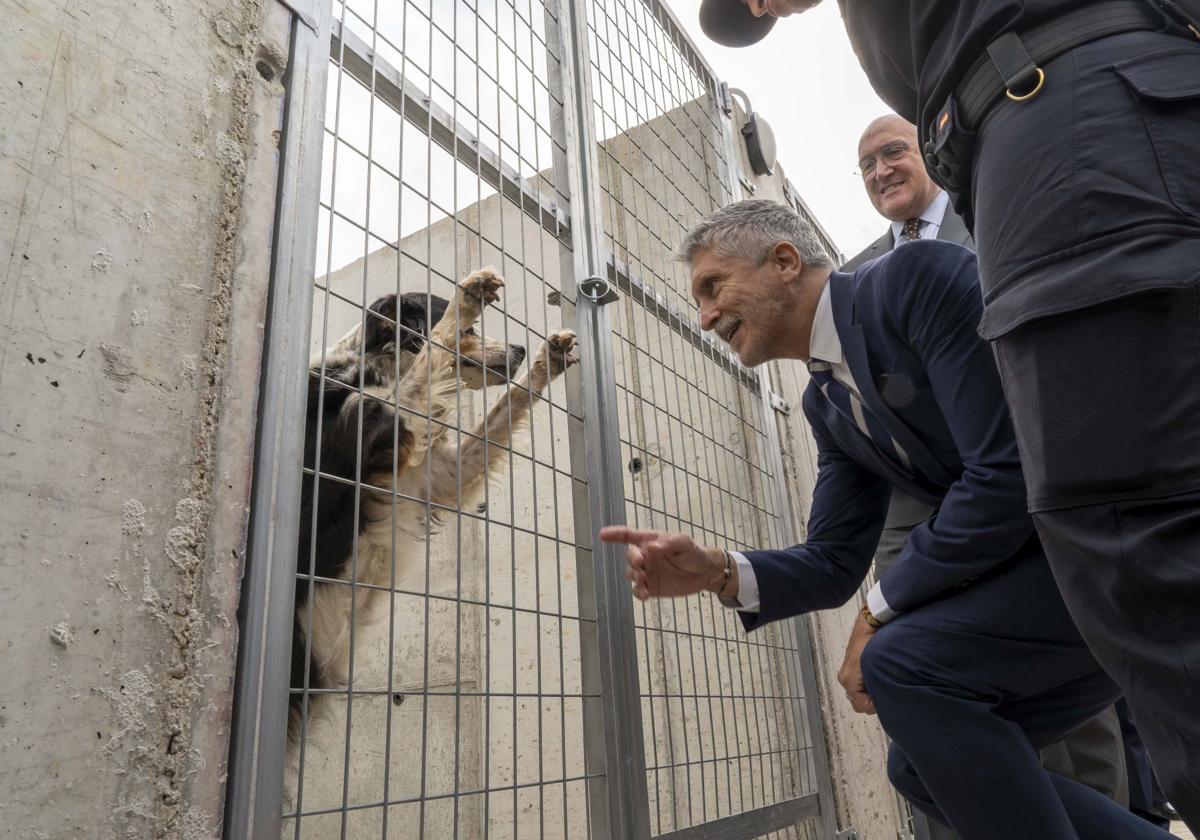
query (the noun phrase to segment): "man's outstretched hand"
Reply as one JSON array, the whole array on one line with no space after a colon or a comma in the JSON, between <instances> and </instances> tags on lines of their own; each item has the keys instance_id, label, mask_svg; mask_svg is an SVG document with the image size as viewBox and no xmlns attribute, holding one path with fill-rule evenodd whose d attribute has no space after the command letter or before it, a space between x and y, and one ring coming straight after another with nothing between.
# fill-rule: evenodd
<instances>
[{"instance_id":1,"label":"man's outstretched hand","mask_svg":"<svg viewBox=\"0 0 1200 840\"><path fill-rule=\"evenodd\" d=\"M609 526L601 529L600 537L604 542L626 544L626 576L632 583L634 596L643 601L651 597L675 597L691 595L707 590L718 591L724 581L725 562L723 553L718 550L702 548L686 535L635 529L622 526ZM736 586L736 574L726 589L726 594L735 594L728 591Z\"/></svg>"}]
</instances>

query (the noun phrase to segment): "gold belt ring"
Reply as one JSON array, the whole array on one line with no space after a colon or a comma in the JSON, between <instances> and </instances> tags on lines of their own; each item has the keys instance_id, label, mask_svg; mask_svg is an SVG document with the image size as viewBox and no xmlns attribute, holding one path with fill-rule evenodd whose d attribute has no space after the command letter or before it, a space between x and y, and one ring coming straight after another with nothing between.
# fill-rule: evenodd
<instances>
[{"instance_id":1,"label":"gold belt ring","mask_svg":"<svg viewBox=\"0 0 1200 840\"><path fill-rule=\"evenodd\" d=\"M1010 90L1006 89L1006 95L1011 101L1018 102L1022 102L1027 101L1035 97L1040 93L1044 86L1045 80L1045 72L1039 67L1035 67L1037 78L1036 84L1030 92L1020 95L1015 94Z\"/></svg>"}]
</instances>

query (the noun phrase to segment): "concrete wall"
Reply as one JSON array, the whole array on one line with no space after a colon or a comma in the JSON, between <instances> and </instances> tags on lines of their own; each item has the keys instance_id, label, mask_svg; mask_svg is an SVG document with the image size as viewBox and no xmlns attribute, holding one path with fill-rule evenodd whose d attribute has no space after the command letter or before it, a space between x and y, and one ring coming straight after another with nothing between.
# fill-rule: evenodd
<instances>
[{"instance_id":1,"label":"concrete wall","mask_svg":"<svg viewBox=\"0 0 1200 840\"><path fill-rule=\"evenodd\" d=\"M275 157L289 17L273 0L0 0L6 38L0 57L0 611L4 677L0 682L0 835L18 838L210 838L219 836L235 656L237 598L245 543L256 402L277 166Z\"/></svg>"}]
</instances>

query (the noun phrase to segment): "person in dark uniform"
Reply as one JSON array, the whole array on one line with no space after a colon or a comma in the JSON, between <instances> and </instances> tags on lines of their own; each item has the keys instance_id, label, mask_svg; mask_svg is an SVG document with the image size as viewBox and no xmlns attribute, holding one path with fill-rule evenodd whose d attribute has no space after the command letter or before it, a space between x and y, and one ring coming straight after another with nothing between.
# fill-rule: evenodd
<instances>
[{"instance_id":1,"label":"person in dark uniform","mask_svg":"<svg viewBox=\"0 0 1200 840\"><path fill-rule=\"evenodd\" d=\"M1069 609L1094 654L1120 686L1135 716L1164 791L1193 832L1200 832L1200 424L1200 3L1195 0L838 0L851 43L874 89L893 109L919 126L922 149L933 177L949 188L976 238L984 302L979 332L993 344L1021 453L1030 510ZM703 0L700 25L716 41L736 47L759 41L778 18L813 7L819 0Z\"/></svg>"}]
</instances>

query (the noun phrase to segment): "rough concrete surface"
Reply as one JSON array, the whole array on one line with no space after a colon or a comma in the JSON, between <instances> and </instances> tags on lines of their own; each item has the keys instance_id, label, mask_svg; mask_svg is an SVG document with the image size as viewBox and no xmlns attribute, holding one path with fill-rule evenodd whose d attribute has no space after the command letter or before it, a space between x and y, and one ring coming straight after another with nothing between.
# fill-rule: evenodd
<instances>
[{"instance_id":1,"label":"rough concrete surface","mask_svg":"<svg viewBox=\"0 0 1200 840\"><path fill-rule=\"evenodd\" d=\"M0 59L0 575L0 645L7 667L0 689L0 835L18 838L210 838L219 836L235 652L237 595L243 552L276 170L275 156L287 38L287 14L271 0L0 0L7 38Z\"/></svg>"}]
</instances>

